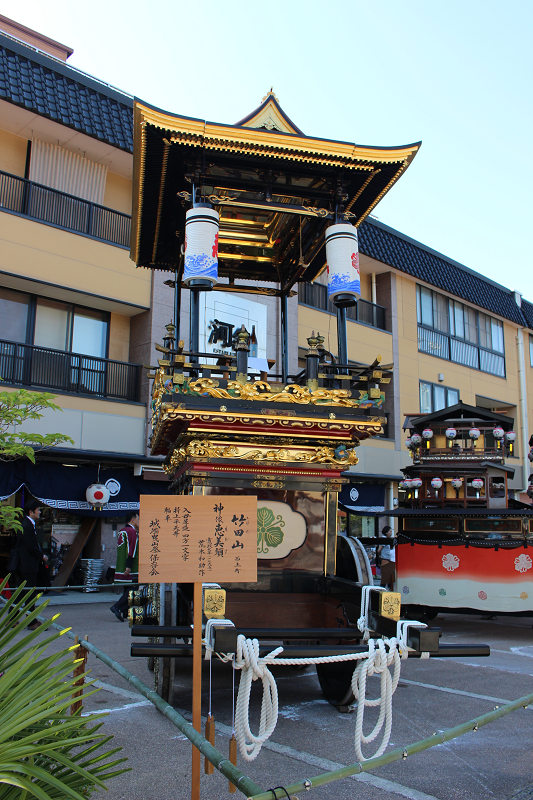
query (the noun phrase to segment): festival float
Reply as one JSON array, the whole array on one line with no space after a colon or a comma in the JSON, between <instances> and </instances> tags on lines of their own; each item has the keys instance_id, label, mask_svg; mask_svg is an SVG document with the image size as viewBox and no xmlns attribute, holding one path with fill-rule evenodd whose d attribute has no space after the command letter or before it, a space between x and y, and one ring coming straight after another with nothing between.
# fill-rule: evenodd
<instances>
[{"instance_id":1,"label":"festival float","mask_svg":"<svg viewBox=\"0 0 533 800\"><path fill-rule=\"evenodd\" d=\"M168 324L156 364L148 365L152 386L152 456L161 456L171 489L158 506L141 501L140 574L149 587L132 596L132 634L149 640L132 644L132 656L149 656L155 669L157 692L169 699L175 658L217 654L242 671L235 734L243 759L253 760L275 726L275 685L268 667L275 663L315 664L324 696L338 708L348 705L377 665L394 673L387 686L397 686L400 657L488 655L488 647L441 644L439 629L401 618L400 595L375 587L364 547L337 534L337 504L345 470L356 462L359 442L383 434L385 390L393 370L377 353L372 364L348 360L346 309L357 302L360 290L356 228L410 165L420 144L396 148L375 148L306 137L284 113L272 92L257 110L236 125L221 125L165 113L138 102L134 105L134 201L131 255L138 267L169 272L175 293L174 324ZM319 332L309 337L304 367L289 373L289 301L299 281L312 281L327 269L329 295L337 314L337 355L329 353ZM227 302L235 295L249 295L270 303L271 319L279 319L279 366L253 355L249 315L240 325L214 318L209 341L223 346L207 349L207 295L220 293ZM242 693L254 678L263 680L266 708L257 737L250 732ZM381 700L387 706L370 742L386 723L378 753L384 752L389 736L392 690ZM183 290L189 290L189 345L187 349L180 331ZM193 698L193 721L198 729L200 673L193 668L198 706ZM361 690L358 714L368 705Z\"/></svg>"},{"instance_id":2,"label":"festival float","mask_svg":"<svg viewBox=\"0 0 533 800\"><path fill-rule=\"evenodd\" d=\"M409 435L412 464L403 470L406 479L400 484L401 508L393 513L398 517L397 588L408 611L420 618L432 618L440 611L473 613L533 615L532 567L531 548L533 544L533 508L509 497L508 480L514 476L515 469L511 464L516 438L513 419L486 409L460 403L431 414L408 417L405 427Z\"/></svg>"}]
</instances>

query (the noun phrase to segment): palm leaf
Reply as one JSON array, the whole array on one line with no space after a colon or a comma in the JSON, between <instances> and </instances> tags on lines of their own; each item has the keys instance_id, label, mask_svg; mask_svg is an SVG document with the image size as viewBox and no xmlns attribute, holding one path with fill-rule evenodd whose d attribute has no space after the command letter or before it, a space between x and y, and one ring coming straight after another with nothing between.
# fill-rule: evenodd
<instances>
[{"instance_id":1,"label":"palm leaf","mask_svg":"<svg viewBox=\"0 0 533 800\"><path fill-rule=\"evenodd\" d=\"M104 749L112 737L100 733L101 723L92 724L105 715L67 715L77 679L71 674L76 661L70 648L48 656L43 652L66 631L42 636L53 620L48 620L36 632L26 633L24 627L41 613L43 606L26 615L24 606L25 598L21 590L16 590L8 601L0 601L0 800L67 800L85 800L92 789L106 788L106 781L126 771L123 757L109 761L121 748ZM0 583L0 595L6 584L5 580ZM87 695L98 691L92 688Z\"/></svg>"}]
</instances>

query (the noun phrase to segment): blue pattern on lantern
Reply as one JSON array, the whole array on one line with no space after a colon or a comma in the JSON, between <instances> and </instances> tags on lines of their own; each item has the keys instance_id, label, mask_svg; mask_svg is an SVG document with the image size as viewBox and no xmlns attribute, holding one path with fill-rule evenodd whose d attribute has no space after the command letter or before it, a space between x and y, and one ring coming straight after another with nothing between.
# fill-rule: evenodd
<instances>
[{"instance_id":1,"label":"blue pattern on lantern","mask_svg":"<svg viewBox=\"0 0 533 800\"><path fill-rule=\"evenodd\" d=\"M360 278L352 279L348 274L336 274L332 275L330 274L328 282L328 299L333 295L341 292L352 293L360 295Z\"/></svg>"},{"instance_id":2,"label":"blue pattern on lantern","mask_svg":"<svg viewBox=\"0 0 533 800\"><path fill-rule=\"evenodd\" d=\"M184 280L200 277L212 278L216 283L218 276L218 259L214 259L208 255L203 253L195 255L191 254L186 254L185 258L184 273Z\"/></svg>"}]
</instances>

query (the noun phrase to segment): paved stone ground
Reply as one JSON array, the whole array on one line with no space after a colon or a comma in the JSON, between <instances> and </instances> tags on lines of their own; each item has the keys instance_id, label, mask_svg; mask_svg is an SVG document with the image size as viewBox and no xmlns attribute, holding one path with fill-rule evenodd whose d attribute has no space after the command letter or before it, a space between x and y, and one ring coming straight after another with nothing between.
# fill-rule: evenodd
<instances>
[{"instance_id":1,"label":"paved stone ground","mask_svg":"<svg viewBox=\"0 0 533 800\"><path fill-rule=\"evenodd\" d=\"M489 643L493 652L489 659L449 659L411 660L402 663L402 676L393 703L392 748L408 744L492 710L494 706L533 692L533 632L530 619L500 618L489 621L476 616L442 615L433 623L443 628L442 642ZM299 795L320 800L399 800L530 800L533 796L533 710L519 710L470 734L359 778L348 779ZM184 800L190 796L189 781L191 746L181 733L111 669L90 655L89 667L103 689L86 700L85 711L109 711L104 728L124 750L133 771L109 784L108 800ZM354 762L354 714L340 714L322 699L314 667L302 671L280 666L275 671L279 692L280 714L277 729L254 763L245 765L239 758L239 767L264 789L287 784ZM61 608L61 622L89 640L151 686L154 680L145 659L132 659L129 653L132 639L127 624L119 624L105 603L82 603ZM231 669L225 664L213 664L211 702L217 725L216 747L226 753L231 724L232 696ZM174 705L188 716L191 706L191 660L179 660L176 671ZM201 800L227 797L227 781L218 774L202 777ZM252 728L257 729L261 692L257 682L253 688ZM203 714L209 709L209 671L205 663L203 677ZM52 607L44 613L50 616L60 610Z\"/></svg>"}]
</instances>

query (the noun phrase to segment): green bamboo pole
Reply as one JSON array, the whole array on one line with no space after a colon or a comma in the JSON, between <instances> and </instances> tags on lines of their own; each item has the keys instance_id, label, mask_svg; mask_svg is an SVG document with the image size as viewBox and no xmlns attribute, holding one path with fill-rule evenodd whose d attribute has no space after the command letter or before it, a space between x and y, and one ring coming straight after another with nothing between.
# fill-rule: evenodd
<instances>
[{"instance_id":1,"label":"green bamboo pole","mask_svg":"<svg viewBox=\"0 0 533 800\"><path fill-rule=\"evenodd\" d=\"M533 703L533 694L529 694L501 707L496 707L493 711L452 728L415 743L394 750L379 757L338 769L283 788L289 795L328 784L337 780L350 777L404 759L409 756L450 740L469 732L478 730L478 728L506 715L511 712L520 708L524 708ZM251 796L247 800L277 800L277 796L271 791Z\"/></svg>"},{"instance_id":2,"label":"green bamboo pole","mask_svg":"<svg viewBox=\"0 0 533 800\"><path fill-rule=\"evenodd\" d=\"M160 697L155 690L151 690L142 682L120 664L93 645L80 637L79 644L105 663L133 686L143 696L147 699L172 722L211 763L247 797L262 792L262 789L236 767L187 722L174 708ZM75 639L76 635L70 630L53 622L49 626L66 633L69 638ZM42 622L50 622L47 618L40 616L35 617ZM0 597L2 603L7 602Z\"/></svg>"},{"instance_id":3,"label":"green bamboo pole","mask_svg":"<svg viewBox=\"0 0 533 800\"><path fill-rule=\"evenodd\" d=\"M532 693L485 714L423 740L389 752L379 757L329 772L284 788L289 795L299 791L305 791L384 766L463 735L521 708L525 708L533 703ZM250 800L279 800L273 790L261 793L261 789L239 770L235 767L200 734L173 708L121 665L87 641L80 641L82 645L128 681L145 697L151 702L199 749L202 754ZM63 632L64 628L56 623L51 623L51 627ZM66 634L74 640L75 636L69 629ZM44 622L50 621L41 616L36 618Z\"/></svg>"}]
</instances>

